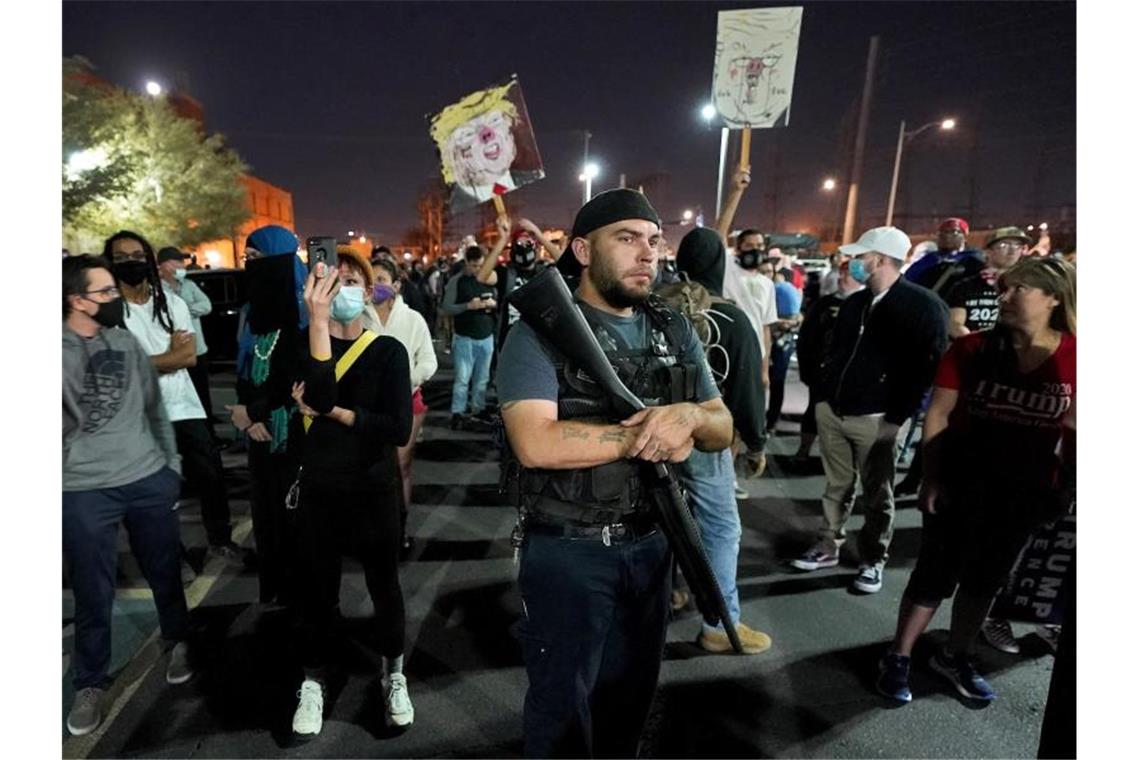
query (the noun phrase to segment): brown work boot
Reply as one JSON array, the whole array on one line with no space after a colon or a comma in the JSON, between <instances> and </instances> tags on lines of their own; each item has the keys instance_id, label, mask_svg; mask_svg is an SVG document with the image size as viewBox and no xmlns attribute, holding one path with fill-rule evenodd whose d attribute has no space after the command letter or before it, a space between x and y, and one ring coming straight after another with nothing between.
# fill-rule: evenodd
<instances>
[{"instance_id":1,"label":"brown work boot","mask_svg":"<svg viewBox=\"0 0 1140 760\"><path fill-rule=\"evenodd\" d=\"M736 630L741 642L744 654L759 654L769 649L772 643L771 639L767 634L753 629L742 623L737 623ZM702 632L698 639L699 646L708 652L717 653L725 653L734 651L726 633L719 630L712 630L702 627Z\"/></svg>"}]
</instances>

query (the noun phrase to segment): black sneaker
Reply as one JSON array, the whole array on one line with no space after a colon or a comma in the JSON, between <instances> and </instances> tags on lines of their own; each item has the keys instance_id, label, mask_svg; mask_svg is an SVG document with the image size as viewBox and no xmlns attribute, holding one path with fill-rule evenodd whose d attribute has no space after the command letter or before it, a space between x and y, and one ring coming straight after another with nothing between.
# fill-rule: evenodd
<instances>
[{"instance_id":1,"label":"black sneaker","mask_svg":"<svg viewBox=\"0 0 1140 760\"><path fill-rule=\"evenodd\" d=\"M411 556L415 548L415 539L411 536L405 536L402 541L399 553L399 562L406 562Z\"/></svg>"},{"instance_id":2,"label":"black sneaker","mask_svg":"<svg viewBox=\"0 0 1140 760\"><path fill-rule=\"evenodd\" d=\"M910 658L894 653L887 653L879 663L880 674L876 682L876 688L879 693L888 698L904 703L909 703L912 699L912 695L909 685L909 674Z\"/></svg>"},{"instance_id":3,"label":"black sneaker","mask_svg":"<svg viewBox=\"0 0 1140 760\"><path fill-rule=\"evenodd\" d=\"M492 424L494 423L498 416L498 412L490 407L488 407L473 415L474 419L478 420L485 423Z\"/></svg>"},{"instance_id":4,"label":"black sneaker","mask_svg":"<svg viewBox=\"0 0 1140 760\"><path fill-rule=\"evenodd\" d=\"M207 562L215 558L221 558L225 564L236 566L244 565L246 560L246 555L243 549L232 541L225 544L211 545L207 550Z\"/></svg>"},{"instance_id":5,"label":"black sneaker","mask_svg":"<svg viewBox=\"0 0 1140 760\"><path fill-rule=\"evenodd\" d=\"M493 421L480 416L468 416L465 421L465 430L473 432L491 432L494 427Z\"/></svg>"},{"instance_id":6,"label":"black sneaker","mask_svg":"<svg viewBox=\"0 0 1140 760\"><path fill-rule=\"evenodd\" d=\"M867 594L875 593L881 590L882 586L882 568L876 565L865 565L861 565L858 572L852 583L852 589L859 592Z\"/></svg>"},{"instance_id":7,"label":"black sneaker","mask_svg":"<svg viewBox=\"0 0 1140 760\"><path fill-rule=\"evenodd\" d=\"M1015 655L1020 653L1020 646L1013 632L1009 621L1001 618L987 618L983 623L980 633L986 642L995 649L1006 653Z\"/></svg>"},{"instance_id":8,"label":"black sneaker","mask_svg":"<svg viewBox=\"0 0 1140 760\"><path fill-rule=\"evenodd\" d=\"M973 665L965 655L950 656L944 651L940 650L930 659L930 665L933 670L946 678L960 695L964 698L982 702L992 702L996 697L996 693L992 688L977 672Z\"/></svg>"},{"instance_id":9,"label":"black sneaker","mask_svg":"<svg viewBox=\"0 0 1140 760\"><path fill-rule=\"evenodd\" d=\"M450 422L450 430L466 430L468 426L468 418L461 414L457 414L453 413Z\"/></svg>"},{"instance_id":10,"label":"black sneaker","mask_svg":"<svg viewBox=\"0 0 1140 760\"><path fill-rule=\"evenodd\" d=\"M165 676L167 683L172 684L180 684L190 680L194 673L189 661L189 650L186 642L182 641L175 644L171 650Z\"/></svg>"},{"instance_id":11,"label":"black sneaker","mask_svg":"<svg viewBox=\"0 0 1140 760\"><path fill-rule=\"evenodd\" d=\"M916 469L910 469L904 479L894 486L893 492L896 497L914 495L918 493L921 483L921 472Z\"/></svg>"}]
</instances>

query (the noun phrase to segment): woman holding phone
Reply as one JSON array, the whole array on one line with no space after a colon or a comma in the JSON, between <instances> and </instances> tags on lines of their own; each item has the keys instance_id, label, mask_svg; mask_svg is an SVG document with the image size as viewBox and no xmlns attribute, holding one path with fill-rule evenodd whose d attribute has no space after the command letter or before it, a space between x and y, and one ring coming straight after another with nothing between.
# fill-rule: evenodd
<instances>
[{"instance_id":1,"label":"woman holding phone","mask_svg":"<svg viewBox=\"0 0 1140 760\"><path fill-rule=\"evenodd\" d=\"M371 269L351 256L339 255L336 269L318 262L305 283L304 300L309 315L308 358L303 371L304 381L293 388L301 414L294 418L303 447L297 487L301 565L299 645L304 674L292 728L299 737L319 734L323 720L324 687L339 596L342 554L355 555L363 565L366 584L374 605L379 649L383 659L383 687L388 725L409 726L415 716L403 672L404 604L397 571L400 534L397 448L407 444L411 428L411 391L408 355L399 341L364 330L365 284L371 280Z\"/></svg>"}]
</instances>

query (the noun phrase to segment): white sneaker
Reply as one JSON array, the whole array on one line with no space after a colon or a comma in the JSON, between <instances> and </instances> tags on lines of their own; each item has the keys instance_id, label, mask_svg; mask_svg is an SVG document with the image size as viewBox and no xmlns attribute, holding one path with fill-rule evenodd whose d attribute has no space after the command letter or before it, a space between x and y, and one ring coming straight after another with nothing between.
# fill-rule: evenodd
<instances>
[{"instance_id":1,"label":"white sneaker","mask_svg":"<svg viewBox=\"0 0 1140 760\"><path fill-rule=\"evenodd\" d=\"M303 736L314 736L320 733L323 723L323 690L319 682L311 679L304 680L298 693L299 703L293 717L292 728L294 733Z\"/></svg>"},{"instance_id":2,"label":"white sneaker","mask_svg":"<svg viewBox=\"0 0 1140 760\"><path fill-rule=\"evenodd\" d=\"M393 673L389 677L385 692L386 716L386 723L391 726L406 726L411 725L414 719L414 709L408 693L405 675L401 673Z\"/></svg>"}]
</instances>

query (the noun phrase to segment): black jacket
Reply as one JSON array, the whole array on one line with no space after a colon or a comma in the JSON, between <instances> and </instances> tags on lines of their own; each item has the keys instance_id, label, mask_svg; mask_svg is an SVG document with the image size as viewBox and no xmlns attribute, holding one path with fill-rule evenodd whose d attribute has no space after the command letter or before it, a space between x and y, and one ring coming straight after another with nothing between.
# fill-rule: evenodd
<instances>
[{"instance_id":1,"label":"black jacket","mask_svg":"<svg viewBox=\"0 0 1140 760\"><path fill-rule=\"evenodd\" d=\"M830 349L824 363L820 389L822 398L830 402L835 413L841 416L885 413L886 421L899 425L914 413L931 384L940 358L948 345L948 310L944 303L926 289L900 278L872 309L873 292L868 288L847 298L837 317Z\"/></svg>"},{"instance_id":2,"label":"black jacket","mask_svg":"<svg viewBox=\"0 0 1140 760\"><path fill-rule=\"evenodd\" d=\"M320 414L327 414L335 405L355 412L355 423L351 428L324 416L315 418L307 434L303 431L300 414L294 416L289 439L303 441L303 464L305 476L325 484L359 488L363 484L385 484L398 479L396 448L407 444L412 426L410 373L408 355L402 344L394 338L382 335L374 340L338 382L335 377L335 364L354 342L331 337L332 358L322 361L309 358L305 367L305 402Z\"/></svg>"},{"instance_id":3,"label":"black jacket","mask_svg":"<svg viewBox=\"0 0 1140 760\"><path fill-rule=\"evenodd\" d=\"M849 296L832 293L816 300L808 310L799 331L796 349L800 379L810 388L819 384L821 372L831 344L833 331L839 312Z\"/></svg>"},{"instance_id":4,"label":"black jacket","mask_svg":"<svg viewBox=\"0 0 1140 760\"><path fill-rule=\"evenodd\" d=\"M765 440L765 400L761 385L761 357L759 340L745 313L730 302L714 301L707 314L717 324L720 346L724 351L711 350L706 354L715 378L726 376L721 387L724 403L733 416L735 426L749 450L754 451L763 448Z\"/></svg>"}]
</instances>

